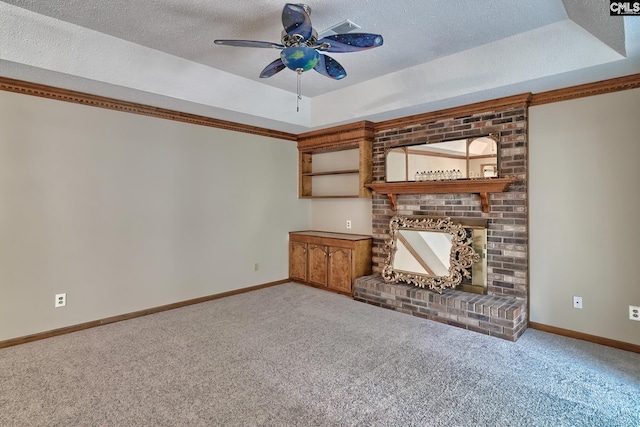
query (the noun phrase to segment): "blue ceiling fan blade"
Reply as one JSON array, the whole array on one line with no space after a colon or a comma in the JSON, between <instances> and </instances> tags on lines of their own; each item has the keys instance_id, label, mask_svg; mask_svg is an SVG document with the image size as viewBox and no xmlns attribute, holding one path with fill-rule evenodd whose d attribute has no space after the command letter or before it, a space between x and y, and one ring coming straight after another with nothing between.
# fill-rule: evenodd
<instances>
[{"instance_id":1,"label":"blue ceiling fan blade","mask_svg":"<svg viewBox=\"0 0 640 427\"><path fill-rule=\"evenodd\" d=\"M279 58L274 61L264 68L260 74L260 78L267 78L272 76L284 69L286 67L282 60Z\"/></svg>"},{"instance_id":2,"label":"blue ceiling fan blade","mask_svg":"<svg viewBox=\"0 0 640 427\"><path fill-rule=\"evenodd\" d=\"M383 43L382 35L365 33L348 33L346 34L338 34L325 37L317 41L317 45L321 45L324 43L328 43L329 47L323 47L321 46L317 49L328 52L335 52L339 53L359 51L373 48L381 46Z\"/></svg>"},{"instance_id":3,"label":"blue ceiling fan blade","mask_svg":"<svg viewBox=\"0 0 640 427\"><path fill-rule=\"evenodd\" d=\"M319 54L319 58L318 62L313 69L319 73L327 77L337 80L344 78L347 74L344 68L334 59L328 56L323 54Z\"/></svg>"},{"instance_id":4,"label":"blue ceiling fan blade","mask_svg":"<svg viewBox=\"0 0 640 427\"><path fill-rule=\"evenodd\" d=\"M222 45L240 47L266 48L284 49L283 45L277 43L260 41L244 40L214 40L214 44Z\"/></svg>"},{"instance_id":5,"label":"blue ceiling fan blade","mask_svg":"<svg viewBox=\"0 0 640 427\"><path fill-rule=\"evenodd\" d=\"M300 35L302 37L302 41L305 41L312 37L313 31L311 21L309 15L303 6L296 4L287 3L283 8L282 17L282 21L285 31L290 37L296 34Z\"/></svg>"}]
</instances>

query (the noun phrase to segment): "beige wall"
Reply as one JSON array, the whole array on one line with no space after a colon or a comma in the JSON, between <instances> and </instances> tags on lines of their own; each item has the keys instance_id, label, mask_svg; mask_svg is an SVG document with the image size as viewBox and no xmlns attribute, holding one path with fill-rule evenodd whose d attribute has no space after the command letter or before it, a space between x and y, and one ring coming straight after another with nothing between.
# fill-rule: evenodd
<instances>
[{"instance_id":1,"label":"beige wall","mask_svg":"<svg viewBox=\"0 0 640 427\"><path fill-rule=\"evenodd\" d=\"M640 345L640 322L628 320L628 305L640 306L640 262L638 247L640 240L640 119L640 89L619 92L533 107L529 109L530 171L530 262L531 321ZM584 309L572 308L572 296L582 296Z\"/></svg>"},{"instance_id":2,"label":"beige wall","mask_svg":"<svg viewBox=\"0 0 640 427\"><path fill-rule=\"evenodd\" d=\"M297 199L297 154L296 143L5 92L0 92L0 293L0 341L157 306L288 278L287 233L291 230L310 228L310 202ZM67 292L67 307L54 309L54 293ZM253 271L257 261L260 271Z\"/></svg>"},{"instance_id":3,"label":"beige wall","mask_svg":"<svg viewBox=\"0 0 640 427\"><path fill-rule=\"evenodd\" d=\"M287 231L308 229L371 234L371 199L297 200L297 153L295 143L4 92L0 92L0 292L0 340L7 339L271 281L287 278ZM530 205L531 321L640 345L640 322L628 321L628 305L640 305L640 286L636 246L640 236L637 220L640 215L640 145L637 141L640 134L640 89L530 107ZM53 296L61 291L68 294L68 307L53 309ZM572 309L572 295L583 296L584 309ZM344 226L348 218L354 225L350 231ZM254 262L259 262L259 271L253 271Z\"/></svg>"},{"instance_id":4,"label":"beige wall","mask_svg":"<svg viewBox=\"0 0 640 427\"><path fill-rule=\"evenodd\" d=\"M371 199L367 198L361 198L359 199L326 199L312 200L311 211L311 228L315 230L372 235L372 206ZM346 221L351 219L352 225L351 229L346 229Z\"/></svg>"}]
</instances>

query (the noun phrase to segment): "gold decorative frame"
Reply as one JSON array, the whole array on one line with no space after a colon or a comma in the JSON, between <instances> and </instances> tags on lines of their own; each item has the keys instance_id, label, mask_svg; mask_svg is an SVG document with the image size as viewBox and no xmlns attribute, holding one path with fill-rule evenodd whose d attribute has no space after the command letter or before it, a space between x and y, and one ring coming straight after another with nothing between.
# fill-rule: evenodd
<instances>
[{"instance_id":1,"label":"gold decorative frame","mask_svg":"<svg viewBox=\"0 0 640 427\"><path fill-rule=\"evenodd\" d=\"M467 236L467 232L463 225L454 223L448 218L425 218L419 219L396 215L390 219L390 238L385 245L387 256L382 273L383 279L389 283L402 281L421 288L427 288L440 293L447 288L454 288L459 285L464 277L469 278L470 274L468 270L474 263L479 261L480 257L472 247L472 241ZM449 276L430 276L417 273L409 273L393 269L395 254L397 250L397 233L401 230L435 231L448 233L453 236L449 272Z\"/></svg>"}]
</instances>

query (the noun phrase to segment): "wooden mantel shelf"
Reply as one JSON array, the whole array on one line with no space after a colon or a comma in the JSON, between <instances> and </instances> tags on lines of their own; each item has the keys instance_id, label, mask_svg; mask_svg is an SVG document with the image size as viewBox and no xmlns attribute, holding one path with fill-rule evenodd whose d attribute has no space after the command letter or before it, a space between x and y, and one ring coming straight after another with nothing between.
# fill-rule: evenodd
<instances>
[{"instance_id":1,"label":"wooden mantel shelf","mask_svg":"<svg viewBox=\"0 0 640 427\"><path fill-rule=\"evenodd\" d=\"M412 182L375 182L364 185L379 194L386 194L389 198L393 210L396 210L396 196L399 194L434 194L457 193L468 193L479 194L481 200L483 213L489 212L489 193L504 192L508 186L518 180L514 178L489 178L475 180L467 179L444 181Z\"/></svg>"}]
</instances>

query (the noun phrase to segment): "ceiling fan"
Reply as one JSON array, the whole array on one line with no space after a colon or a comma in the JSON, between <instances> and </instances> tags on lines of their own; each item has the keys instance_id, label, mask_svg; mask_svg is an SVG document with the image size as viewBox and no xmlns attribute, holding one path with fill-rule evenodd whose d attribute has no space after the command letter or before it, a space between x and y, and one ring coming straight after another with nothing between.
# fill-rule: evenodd
<instances>
[{"instance_id":1,"label":"ceiling fan","mask_svg":"<svg viewBox=\"0 0 640 427\"><path fill-rule=\"evenodd\" d=\"M312 69L325 76L337 80L344 78L347 74L344 68L336 60L322 52L346 53L374 48L383 45L382 35L366 33L354 33L329 35L318 40L317 31L313 29L310 18L311 9L308 5L287 3L283 8L282 17L283 29L280 43L246 40L214 40L214 44L239 47L272 48L281 50L280 57L265 67L260 74L260 78L268 78L288 67L298 74L298 100L301 100L300 85L300 77L303 72Z\"/></svg>"}]
</instances>

